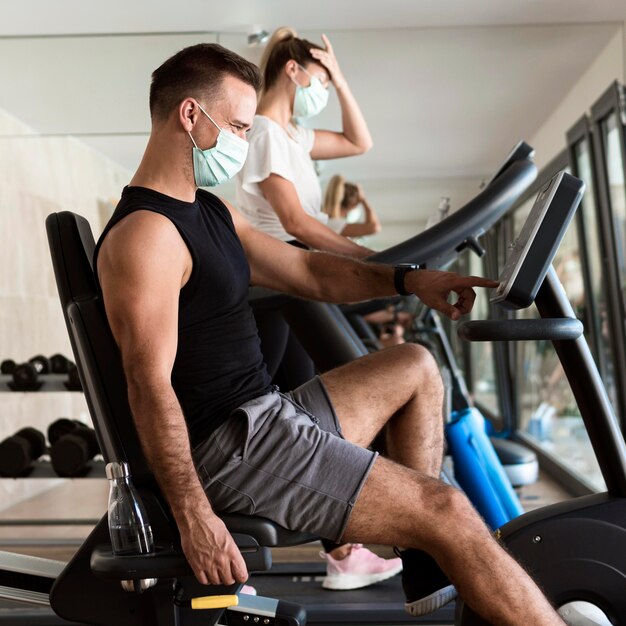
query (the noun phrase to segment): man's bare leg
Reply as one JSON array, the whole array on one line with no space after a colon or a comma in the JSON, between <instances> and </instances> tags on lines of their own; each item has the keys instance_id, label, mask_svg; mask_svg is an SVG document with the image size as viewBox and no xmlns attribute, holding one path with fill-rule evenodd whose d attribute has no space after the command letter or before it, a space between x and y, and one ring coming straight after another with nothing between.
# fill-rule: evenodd
<instances>
[{"instance_id":1,"label":"man's bare leg","mask_svg":"<svg viewBox=\"0 0 626 626\"><path fill-rule=\"evenodd\" d=\"M463 598L480 616L499 626L564 626L564 622L560 619L536 585L521 567L495 540L464 494L440 481L383 458L378 458L357 500L344 536L345 541L404 546L424 550L431 554L456 587Z\"/></svg>"},{"instance_id":2,"label":"man's bare leg","mask_svg":"<svg viewBox=\"0 0 626 626\"><path fill-rule=\"evenodd\" d=\"M426 349L416 344L403 344L361 358L349 364L325 373L322 377L340 421L343 436L349 441L365 447L369 446L380 431L385 428L387 455L396 462L434 477L438 476L441 468L444 441L442 412L443 396L443 386L436 361Z\"/></svg>"},{"instance_id":3,"label":"man's bare leg","mask_svg":"<svg viewBox=\"0 0 626 626\"><path fill-rule=\"evenodd\" d=\"M470 606L485 618L498 625L563 625L541 592L524 571L493 539L489 530L462 493L438 480L443 448L442 402L443 389L437 365L428 351L419 346L407 344L370 355L323 375L323 379L337 413L345 439L366 447L383 427L387 428L387 451L396 463L380 458L376 462L355 506L343 541L396 545L423 550L432 555Z\"/></svg>"}]
</instances>

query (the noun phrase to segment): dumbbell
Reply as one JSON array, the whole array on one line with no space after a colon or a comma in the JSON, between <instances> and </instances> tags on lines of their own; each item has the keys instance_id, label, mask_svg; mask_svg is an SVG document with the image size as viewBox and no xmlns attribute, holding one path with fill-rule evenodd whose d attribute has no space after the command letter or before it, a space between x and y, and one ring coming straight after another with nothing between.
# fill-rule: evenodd
<instances>
[{"instance_id":1,"label":"dumbbell","mask_svg":"<svg viewBox=\"0 0 626 626\"><path fill-rule=\"evenodd\" d=\"M79 421L61 418L51 424L48 429L48 439L51 445L50 454L53 469L60 477L76 477L86 473L88 463L99 451L95 431Z\"/></svg>"},{"instance_id":2,"label":"dumbbell","mask_svg":"<svg viewBox=\"0 0 626 626\"><path fill-rule=\"evenodd\" d=\"M11 359L5 359L0 364L0 373L6 375L12 374L15 369L17 365L15 361Z\"/></svg>"},{"instance_id":3,"label":"dumbbell","mask_svg":"<svg viewBox=\"0 0 626 626\"><path fill-rule=\"evenodd\" d=\"M16 366L12 374L13 382L11 388L16 391L31 391L39 389L41 385L39 378L39 371L35 364L30 362L26 362Z\"/></svg>"},{"instance_id":4,"label":"dumbbell","mask_svg":"<svg viewBox=\"0 0 626 626\"><path fill-rule=\"evenodd\" d=\"M42 355L37 355L28 360L36 369L38 374L46 374L50 373L51 369L50 362L48 358Z\"/></svg>"},{"instance_id":5,"label":"dumbbell","mask_svg":"<svg viewBox=\"0 0 626 626\"><path fill-rule=\"evenodd\" d=\"M38 430L31 427L27 427L20 430L14 435L0 442L0 475L8 477L18 477L24 475L31 467L33 462L41 456L45 451L45 436Z\"/></svg>"},{"instance_id":6,"label":"dumbbell","mask_svg":"<svg viewBox=\"0 0 626 626\"><path fill-rule=\"evenodd\" d=\"M78 370L76 366L72 364L72 365L68 371L68 378L65 384L66 388L71 391L82 391L82 387L78 372Z\"/></svg>"},{"instance_id":7,"label":"dumbbell","mask_svg":"<svg viewBox=\"0 0 626 626\"><path fill-rule=\"evenodd\" d=\"M70 368L74 366L73 362L63 355L58 353L51 356L49 360L50 364L51 372L57 374L66 374L69 372Z\"/></svg>"},{"instance_id":8,"label":"dumbbell","mask_svg":"<svg viewBox=\"0 0 626 626\"><path fill-rule=\"evenodd\" d=\"M48 359L42 355L38 355L31 358L28 362L17 365L12 373L13 379L13 383L12 388L17 391L31 391L39 389L41 385L39 378L40 375L49 373L50 369L50 364Z\"/></svg>"}]
</instances>

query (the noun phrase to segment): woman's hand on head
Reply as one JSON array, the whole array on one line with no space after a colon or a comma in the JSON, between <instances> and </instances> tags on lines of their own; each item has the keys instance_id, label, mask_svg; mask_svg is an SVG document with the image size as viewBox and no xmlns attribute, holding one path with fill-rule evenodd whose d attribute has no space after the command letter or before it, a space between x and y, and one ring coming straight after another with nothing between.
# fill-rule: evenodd
<instances>
[{"instance_id":1,"label":"woman's hand on head","mask_svg":"<svg viewBox=\"0 0 626 626\"><path fill-rule=\"evenodd\" d=\"M345 79L341 71L331 43L324 33L322 37L325 49L312 48L310 51L312 56L328 70L331 80L335 86L336 90L342 88L345 84Z\"/></svg>"}]
</instances>

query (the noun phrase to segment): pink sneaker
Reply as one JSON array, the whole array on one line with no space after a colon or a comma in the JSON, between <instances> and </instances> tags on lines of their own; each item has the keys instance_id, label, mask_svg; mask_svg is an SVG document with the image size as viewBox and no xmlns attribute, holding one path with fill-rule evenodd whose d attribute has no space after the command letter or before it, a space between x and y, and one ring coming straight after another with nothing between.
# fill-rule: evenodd
<instances>
[{"instance_id":1,"label":"pink sneaker","mask_svg":"<svg viewBox=\"0 0 626 626\"><path fill-rule=\"evenodd\" d=\"M240 591L241 594L251 595L256 596L257 592L255 588L249 585L243 585Z\"/></svg>"},{"instance_id":2,"label":"pink sneaker","mask_svg":"<svg viewBox=\"0 0 626 626\"><path fill-rule=\"evenodd\" d=\"M352 544L352 549L349 555L341 560L337 560L328 554L320 551L320 555L327 561L327 574L322 584L323 588L335 590L345 590L362 588L387 579L396 575L402 571L402 560L398 558L385 559L378 556L360 544Z\"/></svg>"}]
</instances>

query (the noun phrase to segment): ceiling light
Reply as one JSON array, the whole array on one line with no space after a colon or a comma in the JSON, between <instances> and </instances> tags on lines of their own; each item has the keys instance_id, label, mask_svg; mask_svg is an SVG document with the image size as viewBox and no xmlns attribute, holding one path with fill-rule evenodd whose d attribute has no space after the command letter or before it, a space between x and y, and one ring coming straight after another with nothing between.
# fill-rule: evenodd
<instances>
[{"instance_id":1,"label":"ceiling light","mask_svg":"<svg viewBox=\"0 0 626 626\"><path fill-rule=\"evenodd\" d=\"M269 32L263 29L259 29L249 34L247 40L249 46L254 47L258 46L262 44L266 43L269 38L270 34Z\"/></svg>"}]
</instances>

